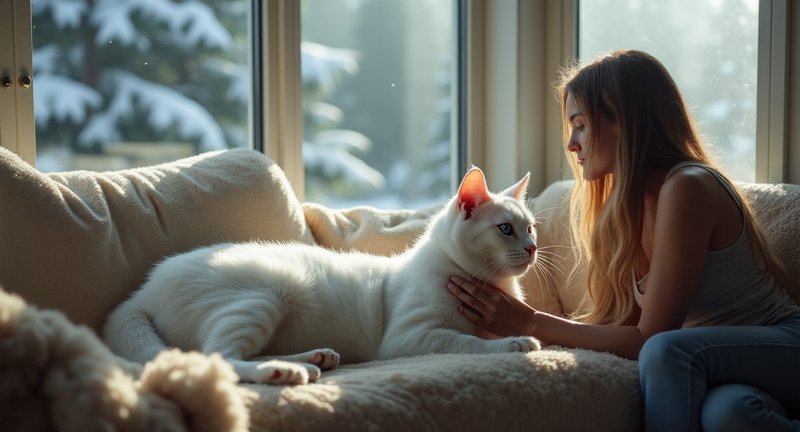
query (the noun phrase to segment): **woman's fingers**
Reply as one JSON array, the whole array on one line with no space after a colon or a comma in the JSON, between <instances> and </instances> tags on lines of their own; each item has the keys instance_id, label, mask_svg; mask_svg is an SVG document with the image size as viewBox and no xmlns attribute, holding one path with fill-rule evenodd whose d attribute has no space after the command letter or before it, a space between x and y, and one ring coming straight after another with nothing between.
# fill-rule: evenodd
<instances>
[{"instance_id":1,"label":"woman's fingers","mask_svg":"<svg viewBox=\"0 0 800 432\"><path fill-rule=\"evenodd\" d=\"M480 309L482 309L482 303L475 296L472 289L467 287L450 282L448 285L448 291L459 299L462 303L480 313Z\"/></svg>"},{"instance_id":2,"label":"woman's fingers","mask_svg":"<svg viewBox=\"0 0 800 432\"><path fill-rule=\"evenodd\" d=\"M452 277L450 282L448 282L448 291L461 301L462 305L458 310L471 321L476 323L482 321L489 323L494 321L498 303L500 299L497 289L491 286L487 286L484 282L468 281L458 277Z\"/></svg>"},{"instance_id":3,"label":"woman's fingers","mask_svg":"<svg viewBox=\"0 0 800 432\"><path fill-rule=\"evenodd\" d=\"M474 298L477 299L483 303L493 302L497 300L496 295L496 289L485 282L479 281L474 279L466 280L457 276L452 276L450 279L450 283L455 285L462 290Z\"/></svg>"},{"instance_id":4,"label":"woman's fingers","mask_svg":"<svg viewBox=\"0 0 800 432\"><path fill-rule=\"evenodd\" d=\"M458 308L458 311L470 321L474 323L477 323L483 320L483 316L478 312L470 307L465 305L463 305Z\"/></svg>"}]
</instances>

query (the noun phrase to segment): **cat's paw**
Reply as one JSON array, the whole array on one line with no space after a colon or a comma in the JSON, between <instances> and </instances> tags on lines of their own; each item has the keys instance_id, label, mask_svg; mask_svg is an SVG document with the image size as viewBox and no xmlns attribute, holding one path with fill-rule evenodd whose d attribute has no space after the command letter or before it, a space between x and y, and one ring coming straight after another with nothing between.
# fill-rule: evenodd
<instances>
[{"instance_id":1,"label":"cat's paw","mask_svg":"<svg viewBox=\"0 0 800 432\"><path fill-rule=\"evenodd\" d=\"M301 363L301 365L305 367L308 373L308 382L312 383L318 381L321 377L322 373L322 369L316 365L308 363Z\"/></svg>"},{"instance_id":2,"label":"cat's paw","mask_svg":"<svg viewBox=\"0 0 800 432\"><path fill-rule=\"evenodd\" d=\"M311 355L307 362L317 366L323 370L329 370L338 367L340 360L340 356L338 352L328 348L324 348L320 349L317 349L310 352Z\"/></svg>"},{"instance_id":3,"label":"cat's paw","mask_svg":"<svg viewBox=\"0 0 800 432\"><path fill-rule=\"evenodd\" d=\"M526 352L537 351L541 349L541 344L539 340L533 337L525 336L518 337L510 337L501 339L497 342L503 342L504 351L511 352Z\"/></svg>"},{"instance_id":4,"label":"cat's paw","mask_svg":"<svg viewBox=\"0 0 800 432\"><path fill-rule=\"evenodd\" d=\"M314 366L277 360L266 361L255 366L255 382L266 384L281 385L298 385L307 384L313 379L315 382L321 374L318 367L315 371L307 366Z\"/></svg>"}]
</instances>

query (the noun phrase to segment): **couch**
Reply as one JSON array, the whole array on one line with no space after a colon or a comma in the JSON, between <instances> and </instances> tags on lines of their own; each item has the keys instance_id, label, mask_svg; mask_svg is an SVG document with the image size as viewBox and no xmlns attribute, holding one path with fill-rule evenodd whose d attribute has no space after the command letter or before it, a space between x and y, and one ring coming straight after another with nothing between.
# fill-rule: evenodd
<instances>
[{"instance_id":1,"label":"couch","mask_svg":"<svg viewBox=\"0 0 800 432\"><path fill-rule=\"evenodd\" d=\"M113 356L97 336L107 313L141 284L150 268L163 257L215 242L255 240L296 241L337 249L355 249L387 255L407 247L424 227L432 211L386 210L363 207L336 210L297 200L280 168L256 150L231 150L207 153L170 163L122 171L99 173L81 171L43 174L0 147L0 430L105 430L402 431L555 430L634 431L642 428L642 408L636 362L605 353L551 346L533 353L435 354L347 365L325 373L317 383L299 386L240 385L230 366L217 355L168 351L143 366ZM568 246L566 198L571 182L560 180L530 201L537 218L539 250L549 252L552 269L548 272L531 271L522 279L529 304L550 313L568 314L578 309L583 291L580 276L567 278L574 256ZM800 278L800 222L800 185L743 184L771 241L786 262L795 285ZM800 286L794 285L791 294L800 299Z\"/></svg>"}]
</instances>

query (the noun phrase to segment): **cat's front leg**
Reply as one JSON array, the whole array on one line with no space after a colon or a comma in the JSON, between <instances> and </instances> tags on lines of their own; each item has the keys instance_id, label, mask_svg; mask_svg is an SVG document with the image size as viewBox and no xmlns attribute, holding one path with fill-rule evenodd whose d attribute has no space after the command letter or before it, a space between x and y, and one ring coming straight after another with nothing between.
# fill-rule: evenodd
<instances>
[{"instance_id":1,"label":"cat's front leg","mask_svg":"<svg viewBox=\"0 0 800 432\"><path fill-rule=\"evenodd\" d=\"M226 359L233 367L242 382L248 382L265 384L284 385L300 385L315 381L320 377L321 373L320 369L315 365L277 360L261 361L246 360Z\"/></svg>"},{"instance_id":2,"label":"cat's front leg","mask_svg":"<svg viewBox=\"0 0 800 432\"><path fill-rule=\"evenodd\" d=\"M516 337L505 337L500 339L490 340L486 341L488 342L496 347L497 352L528 352L541 350L541 344L539 340L533 337L527 336L520 336Z\"/></svg>"},{"instance_id":3,"label":"cat's front leg","mask_svg":"<svg viewBox=\"0 0 800 432\"><path fill-rule=\"evenodd\" d=\"M541 349L541 343L535 338L526 336L510 337L489 340L455 330L443 328L418 328L411 330L407 330L401 335L397 333L386 336L379 352L379 358L383 359L411 355L421 355L433 353L484 353L507 352L529 352Z\"/></svg>"},{"instance_id":4,"label":"cat's front leg","mask_svg":"<svg viewBox=\"0 0 800 432\"><path fill-rule=\"evenodd\" d=\"M338 367L340 360L340 354L329 348L320 348L301 353L288 355L261 356L250 359L256 361L280 360L290 362L308 363L316 366L323 370L329 370Z\"/></svg>"}]
</instances>

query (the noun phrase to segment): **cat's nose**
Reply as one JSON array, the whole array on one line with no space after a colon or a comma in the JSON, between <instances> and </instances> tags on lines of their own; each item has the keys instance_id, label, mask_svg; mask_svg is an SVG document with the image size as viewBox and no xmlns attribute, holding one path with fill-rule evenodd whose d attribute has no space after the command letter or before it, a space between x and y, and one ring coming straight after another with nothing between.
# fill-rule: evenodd
<instances>
[{"instance_id":1,"label":"cat's nose","mask_svg":"<svg viewBox=\"0 0 800 432\"><path fill-rule=\"evenodd\" d=\"M537 249L535 245L532 245L525 248L528 252L529 253L529 257L532 257Z\"/></svg>"}]
</instances>

